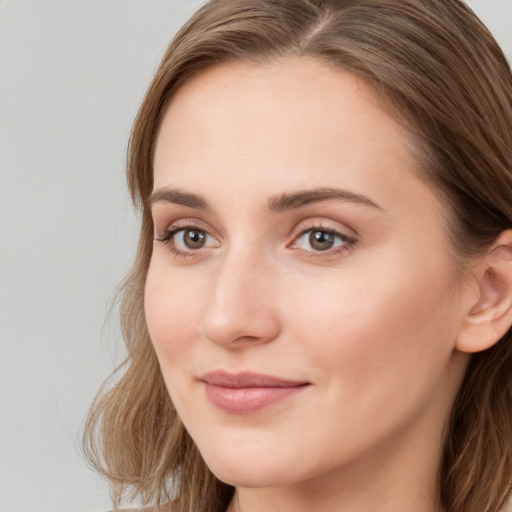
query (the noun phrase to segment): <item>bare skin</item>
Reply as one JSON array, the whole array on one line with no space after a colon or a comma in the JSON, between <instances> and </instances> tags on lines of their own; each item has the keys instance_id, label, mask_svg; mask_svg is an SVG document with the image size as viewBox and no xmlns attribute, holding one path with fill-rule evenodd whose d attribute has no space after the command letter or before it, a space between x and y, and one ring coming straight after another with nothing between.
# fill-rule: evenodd
<instances>
[{"instance_id":1,"label":"bare skin","mask_svg":"<svg viewBox=\"0 0 512 512\"><path fill-rule=\"evenodd\" d=\"M229 506L228 512L335 512L437 512L436 481L445 422L473 348L463 347L465 320L478 295L457 272L442 220L447 213L437 194L414 174L413 143L399 124L384 111L373 89L349 73L313 61L290 57L265 66L239 63L210 69L179 90L165 115L157 143L154 165L155 178L152 208L156 239L147 279L145 303L148 327L172 401L211 470L219 479L236 487L237 497ZM219 371L233 377L249 372L301 384L288 395L258 408L244 393L222 395L205 375Z\"/></svg>"}]
</instances>

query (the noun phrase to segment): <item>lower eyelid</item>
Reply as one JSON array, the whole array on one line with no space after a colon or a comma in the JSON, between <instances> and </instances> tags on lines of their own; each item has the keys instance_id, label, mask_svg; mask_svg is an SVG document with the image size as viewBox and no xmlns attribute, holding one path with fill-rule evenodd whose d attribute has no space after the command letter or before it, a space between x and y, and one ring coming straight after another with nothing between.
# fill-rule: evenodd
<instances>
[{"instance_id":1,"label":"lower eyelid","mask_svg":"<svg viewBox=\"0 0 512 512\"><path fill-rule=\"evenodd\" d=\"M356 239L338 231L331 229L316 226L302 231L295 237L293 241L288 247L300 253L302 257L309 259L326 259L335 257L339 257L351 250L357 243ZM336 244L339 239L341 243L325 250L316 250L313 248L305 248L298 244L300 238L310 232L315 231L322 231L331 233L337 238Z\"/></svg>"},{"instance_id":2,"label":"lower eyelid","mask_svg":"<svg viewBox=\"0 0 512 512\"><path fill-rule=\"evenodd\" d=\"M205 229L196 225L189 224L185 225L173 225L169 226L162 237L157 238L157 240L163 243L174 256L179 257L190 257L199 256L203 251L218 247L220 246L220 242L211 234ZM195 230L203 232L205 235L205 245L198 248L185 247L187 245L176 241L176 237L188 230Z\"/></svg>"}]
</instances>

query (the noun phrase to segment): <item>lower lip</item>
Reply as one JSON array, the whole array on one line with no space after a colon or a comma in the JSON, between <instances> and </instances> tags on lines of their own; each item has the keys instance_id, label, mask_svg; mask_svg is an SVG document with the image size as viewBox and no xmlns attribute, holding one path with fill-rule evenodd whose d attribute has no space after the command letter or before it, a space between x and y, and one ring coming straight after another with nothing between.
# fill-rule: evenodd
<instances>
[{"instance_id":1,"label":"lower lip","mask_svg":"<svg viewBox=\"0 0 512 512\"><path fill-rule=\"evenodd\" d=\"M308 387L307 385L284 387L259 387L231 388L214 385L206 383L205 387L207 397L213 405L227 413L234 414L246 414L259 411L266 407L298 393Z\"/></svg>"}]
</instances>

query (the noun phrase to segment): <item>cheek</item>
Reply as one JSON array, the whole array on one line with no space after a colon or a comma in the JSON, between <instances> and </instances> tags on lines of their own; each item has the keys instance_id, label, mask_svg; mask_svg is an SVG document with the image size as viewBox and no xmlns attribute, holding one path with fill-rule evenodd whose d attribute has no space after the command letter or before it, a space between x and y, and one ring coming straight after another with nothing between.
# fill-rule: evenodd
<instances>
[{"instance_id":1,"label":"cheek","mask_svg":"<svg viewBox=\"0 0 512 512\"><path fill-rule=\"evenodd\" d=\"M145 289L145 313L149 334L158 359L162 374L171 399L179 414L186 410L190 395L188 385L191 379L196 357L194 353L198 331L198 319L200 315L200 301L197 294L197 290L193 283L185 283L169 269L167 265L160 265L158 261L152 261L148 272Z\"/></svg>"},{"instance_id":2,"label":"cheek","mask_svg":"<svg viewBox=\"0 0 512 512\"><path fill-rule=\"evenodd\" d=\"M365 388L371 395L373 387L383 387L387 383L401 386L410 380L422 386L439 378L453 350L457 328L455 310L456 296L447 262L408 261L399 259L399 254L381 254L377 260L381 265L356 265L320 282L302 283L299 288L290 282L281 288L289 293L282 303L288 305L286 314L294 328L295 337L301 339L310 360L329 368L332 381L342 382L343 388L359 395ZM303 293L314 289L316 293Z\"/></svg>"},{"instance_id":3,"label":"cheek","mask_svg":"<svg viewBox=\"0 0 512 512\"><path fill-rule=\"evenodd\" d=\"M144 302L146 320L150 336L162 366L185 356L190 346L190 339L197 335L198 329L198 319L201 313L201 303L195 280L188 280L178 279L166 266L161 264L158 260L151 262L146 281Z\"/></svg>"}]
</instances>

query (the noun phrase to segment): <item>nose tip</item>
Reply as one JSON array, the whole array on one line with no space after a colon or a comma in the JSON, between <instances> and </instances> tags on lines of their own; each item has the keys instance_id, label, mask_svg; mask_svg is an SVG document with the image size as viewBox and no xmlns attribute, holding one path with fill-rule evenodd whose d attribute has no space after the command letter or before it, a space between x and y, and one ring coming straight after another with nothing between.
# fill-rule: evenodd
<instances>
[{"instance_id":1,"label":"nose tip","mask_svg":"<svg viewBox=\"0 0 512 512\"><path fill-rule=\"evenodd\" d=\"M266 311L256 311L244 313L233 310L226 312L221 312L218 307L214 308L209 307L207 317L202 324L202 331L204 336L212 342L218 345L229 346L243 342L260 343L265 343L272 340L276 335L277 331L276 324Z\"/></svg>"},{"instance_id":2,"label":"nose tip","mask_svg":"<svg viewBox=\"0 0 512 512\"><path fill-rule=\"evenodd\" d=\"M211 291L202 320L200 328L204 337L217 345L227 347L236 347L249 343L253 345L259 343L266 343L272 340L279 334L279 324L277 311L274 305L272 289L272 276L257 266L252 266L250 272L245 264L243 267L226 262L225 266L220 270Z\"/></svg>"}]
</instances>

